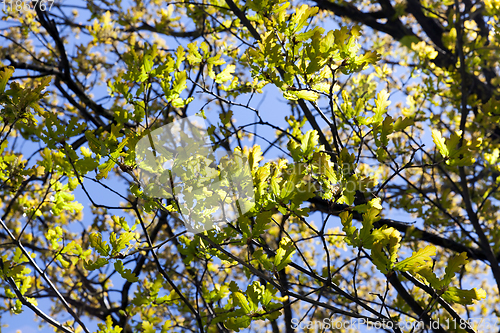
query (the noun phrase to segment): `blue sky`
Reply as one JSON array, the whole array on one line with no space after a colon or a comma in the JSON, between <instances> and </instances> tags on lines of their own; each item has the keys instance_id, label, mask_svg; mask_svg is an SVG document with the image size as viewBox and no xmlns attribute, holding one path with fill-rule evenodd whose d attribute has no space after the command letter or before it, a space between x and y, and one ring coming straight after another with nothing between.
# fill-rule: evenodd
<instances>
[{"instance_id":1,"label":"blue sky","mask_svg":"<svg viewBox=\"0 0 500 333\"><path fill-rule=\"evenodd\" d=\"M260 113L264 121L267 121L283 128L287 125L284 119L285 115L289 115L289 107L277 88L269 86L264 89L264 94L255 96L252 101L252 105L256 106L260 105ZM9 324L9 328L5 330L8 333L13 333L20 329L23 333L37 332L37 324L33 322L33 315L30 310L25 308L24 313L20 315L1 318L1 323ZM114 194L104 189L98 185L88 180L84 180L84 184L94 196L93 197L99 204L116 206L120 198ZM237 125L255 121L255 115L248 110L235 107L233 108L234 116L237 120ZM80 187L75 192L76 199L84 205L84 220L92 216L89 208L91 204ZM389 214L385 211L387 217L410 222L416 220L407 213L393 210ZM105 183L111 186L116 190L122 193L126 192L126 187L124 183L115 179L111 179ZM275 130L263 126L259 126L259 134L271 139L275 138ZM98 97L105 96L108 92L106 86L98 86L92 92ZM197 100L189 108L191 114L197 113L205 102ZM279 151L275 149L270 151L265 160L271 160L283 154ZM209 120L213 122L217 122L218 116L217 111L207 111L206 114ZM429 134L420 139L428 147L433 145ZM404 102L401 96L394 95L391 99L393 105L400 101ZM174 49L177 47L178 40L173 39L168 41ZM327 30L336 28L335 24L332 22L326 26ZM261 144L265 147L268 146L266 142L258 138L256 143ZM35 150L39 146L31 145L27 145L26 150L31 149ZM45 301L40 301L40 305L43 309L47 305ZM324 128L327 125L318 117L318 121ZM81 4L81 2L71 1L64 1L65 4L76 3ZM80 226L76 223L70 227L79 230ZM89 329L95 329L97 325L94 323L89 325ZM245 102L249 96L244 96L240 102ZM84 23L85 16L79 19ZM417 225L421 226L422 221L418 221ZM319 219L319 214L312 218ZM334 222L338 225L338 221Z\"/></svg>"}]
</instances>

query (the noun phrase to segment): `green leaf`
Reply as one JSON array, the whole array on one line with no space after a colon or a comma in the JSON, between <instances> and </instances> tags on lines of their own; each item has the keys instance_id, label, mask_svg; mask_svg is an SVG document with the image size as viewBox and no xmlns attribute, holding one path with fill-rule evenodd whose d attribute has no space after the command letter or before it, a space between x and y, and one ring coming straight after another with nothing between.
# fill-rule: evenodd
<instances>
[{"instance_id":1,"label":"green leaf","mask_svg":"<svg viewBox=\"0 0 500 333\"><path fill-rule=\"evenodd\" d=\"M259 164L260 161L263 160L262 151L260 146L257 145L250 149L248 157L248 163L250 167L251 170L258 168ZM232 111L230 111L231 117L232 115Z\"/></svg>"},{"instance_id":2,"label":"green leaf","mask_svg":"<svg viewBox=\"0 0 500 333\"><path fill-rule=\"evenodd\" d=\"M99 233L94 233L90 234L90 244L100 255L104 256L108 256L110 251L110 246L105 243L107 242L102 240L102 235Z\"/></svg>"},{"instance_id":3,"label":"green leaf","mask_svg":"<svg viewBox=\"0 0 500 333\"><path fill-rule=\"evenodd\" d=\"M187 45L188 47L188 54L186 58L191 64L196 64L201 62L202 58L201 54L198 51L197 44L196 42L192 42Z\"/></svg>"},{"instance_id":4,"label":"green leaf","mask_svg":"<svg viewBox=\"0 0 500 333\"><path fill-rule=\"evenodd\" d=\"M131 269L125 269L121 260L117 260L114 264L115 270L124 278L129 282L133 283L139 281L138 277L137 277L132 273Z\"/></svg>"},{"instance_id":5,"label":"green leaf","mask_svg":"<svg viewBox=\"0 0 500 333\"><path fill-rule=\"evenodd\" d=\"M176 72L175 75L175 80L172 89L172 90L178 97L187 86L186 81L187 83L187 75L186 71L182 71L180 72Z\"/></svg>"},{"instance_id":6,"label":"green leaf","mask_svg":"<svg viewBox=\"0 0 500 333\"><path fill-rule=\"evenodd\" d=\"M319 94L313 91L307 90L299 90L293 91L295 90L289 90L288 93L294 96L299 99L302 99L310 101L315 101L319 98Z\"/></svg>"},{"instance_id":7,"label":"green leaf","mask_svg":"<svg viewBox=\"0 0 500 333\"><path fill-rule=\"evenodd\" d=\"M393 119L391 116L387 116L383 121L381 126L379 125L374 128L374 136L377 146L381 147L387 147L388 145L388 136L393 133ZM379 137L375 135L379 133L380 131L380 139Z\"/></svg>"},{"instance_id":8,"label":"green leaf","mask_svg":"<svg viewBox=\"0 0 500 333\"><path fill-rule=\"evenodd\" d=\"M306 158L310 156L314 150L314 148L318 146L319 138L319 137L318 133L314 130L308 130L304 136L301 141L301 148Z\"/></svg>"},{"instance_id":9,"label":"green leaf","mask_svg":"<svg viewBox=\"0 0 500 333\"><path fill-rule=\"evenodd\" d=\"M259 281L255 281L247 287L246 294L247 294L251 312L253 312L257 311L259 307L259 303L265 291L265 286L261 285Z\"/></svg>"},{"instance_id":10,"label":"green leaf","mask_svg":"<svg viewBox=\"0 0 500 333\"><path fill-rule=\"evenodd\" d=\"M143 60L143 66L145 73L150 73L154 64L153 59L154 55L148 52L144 57Z\"/></svg>"},{"instance_id":11,"label":"green leaf","mask_svg":"<svg viewBox=\"0 0 500 333\"><path fill-rule=\"evenodd\" d=\"M432 130L432 137L435 144L444 159L449 157L449 151L444 139L441 134L438 130Z\"/></svg>"},{"instance_id":12,"label":"green leaf","mask_svg":"<svg viewBox=\"0 0 500 333\"><path fill-rule=\"evenodd\" d=\"M186 57L186 53L184 49L181 45L179 45L176 51L175 59L176 59L175 65L175 69L179 69L182 63L185 59Z\"/></svg>"},{"instance_id":13,"label":"green leaf","mask_svg":"<svg viewBox=\"0 0 500 333\"><path fill-rule=\"evenodd\" d=\"M418 271L418 274L426 279L427 281L431 286L432 287L436 289L440 289L443 285L444 287L443 281L440 281L434 272L433 272L431 267L424 267Z\"/></svg>"},{"instance_id":14,"label":"green leaf","mask_svg":"<svg viewBox=\"0 0 500 333\"><path fill-rule=\"evenodd\" d=\"M236 305L240 306L243 309L244 313L249 313L251 312L251 308L249 303L246 297L245 296L239 289L234 281L231 281L229 288L231 292L231 297Z\"/></svg>"},{"instance_id":15,"label":"green leaf","mask_svg":"<svg viewBox=\"0 0 500 333\"><path fill-rule=\"evenodd\" d=\"M121 154L122 150L126 145L128 141L128 137L125 137L119 144L115 150L110 154L110 156L107 161L102 164L98 166L99 172L96 177L98 180L103 178L107 178L109 171L111 171L116 164L116 161Z\"/></svg>"},{"instance_id":16,"label":"green leaf","mask_svg":"<svg viewBox=\"0 0 500 333\"><path fill-rule=\"evenodd\" d=\"M276 255L274 259L274 265L277 271L279 271L284 268L286 267L286 265L292 261L291 258L292 256L295 252L295 248L291 239L287 237L285 237L280 241L280 245L276 252Z\"/></svg>"},{"instance_id":17,"label":"green leaf","mask_svg":"<svg viewBox=\"0 0 500 333\"><path fill-rule=\"evenodd\" d=\"M111 218L113 221L113 222L122 227L125 231L129 231L130 229L130 228L127 223L125 219L125 217L120 217L116 215L112 215Z\"/></svg>"},{"instance_id":18,"label":"green leaf","mask_svg":"<svg viewBox=\"0 0 500 333\"><path fill-rule=\"evenodd\" d=\"M352 214L346 211L343 212L339 214L339 216L341 218L341 222L343 226L342 230L346 233L346 237L345 240L347 244L352 246L357 247L359 243L358 235L358 231L356 227L352 226Z\"/></svg>"},{"instance_id":19,"label":"green leaf","mask_svg":"<svg viewBox=\"0 0 500 333\"><path fill-rule=\"evenodd\" d=\"M450 284L453 278L457 272L459 272L462 266L468 263L467 256L466 252L462 252L461 254L453 256L449 261L448 259L447 265L445 271L445 275L442 282L444 287Z\"/></svg>"},{"instance_id":20,"label":"green leaf","mask_svg":"<svg viewBox=\"0 0 500 333\"><path fill-rule=\"evenodd\" d=\"M397 263L394 267L395 269L403 272L407 271L418 272L419 269L426 267L431 267L432 260L431 256L433 256L436 254L436 250L435 246L429 245L424 248L417 251L412 254L412 256L402 261Z\"/></svg>"},{"instance_id":21,"label":"green leaf","mask_svg":"<svg viewBox=\"0 0 500 333\"><path fill-rule=\"evenodd\" d=\"M293 28L291 31L291 34L294 34L300 31L304 26L309 18L314 15L318 12L318 8L316 7L310 7L304 4L298 8L296 8L295 12L292 16L290 24Z\"/></svg>"},{"instance_id":22,"label":"green leaf","mask_svg":"<svg viewBox=\"0 0 500 333\"><path fill-rule=\"evenodd\" d=\"M215 82L221 84L226 82L232 79L233 75L233 74L235 71L236 66L234 65L228 65L223 71L216 76Z\"/></svg>"},{"instance_id":23,"label":"green leaf","mask_svg":"<svg viewBox=\"0 0 500 333\"><path fill-rule=\"evenodd\" d=\"M86 261L85 259L83 262L84 264L84 268L90 271L92 271L96 269L98 269L108 264L108 260L105 258L99 258L95 261L91 261L91 260Z\"/></svg>"},{"instance_id":24,"label":"green leaf","mask_svg":"<svg viewBox=\"0 0 500 333\"><path fill-rule=\"evenodd\" d=\"M360 231L359 234L360 245L366 248L370 249L373 243L373 238L372 233L373 223L379 220L380 218L378 215L380 211L378 208L371 207L367 212L363 214L363 219L362 224L363 226Z\"/></svg>"},{"instance_id":25,"label":"green leaf","mask_svg":"<svg viewBox=\"0 0 500 333\"><path fill-rule=\"evenodd\" d=\"M362 55L358 57L355 58L354 63L360 68L357 70L361 70L365 68L370 64L374 64L380 60L381 56L375 51L367 51Z\"/></svg>"},{"instance_id":26,"label":"green leaf","mask_svg":"<svg viewBox=\"0 0 500 333\"><path fill-rule=\"evenodd\" d=\"M295 183L289 180L286 180L283 185L282 188L279 198L283 200L289 199L290 197L294 192L296 188L295 187Z\"/></svg>"},{"instance_id":27,"label":"green leaf","mask_svg":"<svg viewBox=\"0 0 500 333\"><path fill-rule=\"evenodd\" d=\"M416 44L420 42L419 38L414 35L406 35L398 41L400 42L400 43L410 49L412 49L412 44Z\"/></svg>"},{"instance_id":28,"label":"green leaf","mask_svg":"<svg viewBox=\"0 0 500 333\"><path fill-rule=\"evenodd\" d=\"M148 333L155 333L156 331L153 325L153 324L148 321L142 321L142 325L141 323L142 329L143 331L141 332Z\"/></svg>"},{"instance_id":29,"label":"green leaf","mask_svg":"<svg viewBox=\"0 0 500 333\"><path fill-rule=\"evenodd\" d=\"M122 233L118 239L116 239L116 233L112 232L110 236L110 243L112 247L112 251L111 255L115 255L125 248L129 245L131 240L134 239L134 233L130 232Z\"/></svg>"},{"instance_id":30,"label":"green leaf","mask_svg":"<svg viewBox=\"0 0 500 333\"><path fill-rule=\"evenodd\" d=\"M267 254L263 253L263 249L262 248L258 248L252 255L252 257L255 258L256 262L256 264L262 265L266 270L271 271L272 271L273 267L273 262L268 258Z\"/></svg>"},{"instance_id":31,"label":"green leaf","mask_svg":"<svg viewBox=\"0 0 500 333\"><path fill-rule=\"evenodd\" d=\"M1 71L0 72L0 93L2 93L4 92L8 81L14 72L15 71L14 67L10 66L7 67L6 67Z\"/></svg>"},{"instance_id":32,"label":"green leaf","mask_svg":"<svg viewBox=\"0 0 500 333\"><path fill-rule=\"evenodd\" d=\"M394 123L394 131L401 131L414 124L414 120L410 118L405 117L404 120L402 117L398 117L396 121Z\"/></svg>"},{"instance_id":33,"label":"green leaf","mask_svg":"<svg viewBox=\"0 0 500 333\"><path fill-rule=\"evenodd\" d=\"M224 326L225 326L229 329L238 332L242 329L249 327L251 323L251 318L248 316L231 316L224 322Z\"/></svg>"},{"instance_id":34,"label":"green leaf","mask_svg":"<svg viewBox=\"0 0 500 333\"><path fill-rule=\"evenodd\" d=\"M389 96L389 95L387 91L384 89L377 94L377 97L375 101L376 106L374 110L375 114L372 119L373 124L374 123L378 123L382 122L384 113L387 112L387 107L392 103L388 100Z\"/></svg>"},{"instance_id":35,"label":"green leaf","mask_svg":"<svg viewBox=\"0 0 500 333\"><path fill-rule=\"evenodd\" d=\"M463 149L457 149L458 146L462 135L462 131L456 131L458 132L453 132L448 140L446 140L446 146L449 152L450 152L449 157L453 157L461 153Z\"/></svg>"},{"instance_id":36,"label":"green leaf","mask_svg":"<svg viewBox=\"0 0 500 333\"><path fill-rule=\"evenodd\" d=\"M271 178L271 188L274 195L279 198L280 196L281 189L280 188L278 180L276 176L275 176Z\"/></svg>"},{"instance_id":37,"label":"green leaf","mask_svg":"<svg viewBox=\"0 0 500 333\"><path fill-rule=\"evenodd\" d=\"M97 324L99 329L100 330L95 333L120 333L123 329L117 325L115 326L113 326L113 320L111 316L112 315L108 315L104 324L101 323Z\"/></svg>"},{"instance_id":38,"label":"green leaf","mask_svg":"<svg viewBox=\"0 0 500 333\"><path fill-rule=\"evenodd\" d=\"M93 131L88 130L84 133L86 138L89 142L89 148L96 154L102 155L106 155L108 153L108 149L105 147L104 143L97 138L95 136L93 132Z\"/></svg>"},{"instance_id":39,"label":"green leaf","mask_svg":"<svg viewBox=\"0 0 500 333\"><path fill-rule=\"evenodd\" d=\"M97 175L96 174L96 179L99 180L103 178L107 178L108 176L108 174L113 168L116 164L115 160L114 160L110 158L107 161L102 164L98 166L99 171Z\"/></svg>"},{"instance_id":40,"label":"green leaf","mask_svg":"<svg viewBox=\"0 0 500 333\"><path fill-rule=\"evenodd\" d=\"M391 262L390 261L384 253L383 250L383 244L380 242L373 244L371 251L371 255L372 261L380 272L386 275L389 271L390 266Z\"/></svg>"},{"instance_id":41,"label":"green leaf","mask_svg":"<svg viewBox=\"0 0 500 333\"><path fill-rule=\"evenodd\" d=\"M473 304L475 300L480 300L486 297L486 292L481 288L475 288L468 290L462 290L455 287L449 287L442 296L446 301L453 303L458 303L464 305L468 305Z\"/></svg>"},{"instance_id":42,"label":"green leaf","mask_svg":"<svg viewBox=\"0 0 500 333\"><path fill-rule=\"evenodd\" d=\"M318 154L316 152L315 154L314 163L318 168L319 173L326 176L330 184L337 184L339 180L335 171L335 166L331 160L330 156L327 154L322 152Z\"/></svg>"},{"instance_id":43,"label":"green leaf","mask_svg":"<svg viewBox=\"0 0 500 333\"><path fill-rule=\"evenodd\" d=\"M274 286L269 283L267 285L266 283L266 288L261 300L262 305L267 306L272 300L274 296L277 292L277 290Z\"/></svg>"},{"instance_id":44,"label":"green leaf","mask_svg":"<svg viewBox=\"0 0 500 333\"><path fill-rule=\"evenodd\" d=\"M259 213L255 219L255 223L253 226L252 233L252 237L257 237L264 233L265 231L269 229L269 223L271 222L271 218L273 213L270 211L267 211Z\"/></svg>"}]
</instances>

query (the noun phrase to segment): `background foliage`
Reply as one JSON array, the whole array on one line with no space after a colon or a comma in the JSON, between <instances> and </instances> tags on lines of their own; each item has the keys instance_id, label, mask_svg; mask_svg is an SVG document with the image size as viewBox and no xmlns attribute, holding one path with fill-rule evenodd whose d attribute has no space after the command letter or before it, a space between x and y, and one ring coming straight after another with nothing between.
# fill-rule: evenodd
<instances>
[{"instance_id":1,"label":"background foliage","mask_svg":"<svg viewBox=\"0 0 500 333\"><path fill-rule=\"evenodd\" d=\"M497 327L500 282L498 210L500 113L498 65L500 2L460 0L296 1L266 0L246 1L115 1L71 3L17 2L3 6L0 55L0 139L1 243L2 312L34 311L45 324L64 332L223 332L243 330L261 332L323 331L321 323L338 321L343 331L358 331L343 324L353 318L397 332L412 331L404 323L422 321L427 332L482 332ZM206 114L215 146L244 155L251 167L256 205L236 222L195 235L186 231L175 201L147 196L138 181L134 147L147 132L192 114ZM206 197L221 195L207 188Z\"/></svg>"}]
</instances>

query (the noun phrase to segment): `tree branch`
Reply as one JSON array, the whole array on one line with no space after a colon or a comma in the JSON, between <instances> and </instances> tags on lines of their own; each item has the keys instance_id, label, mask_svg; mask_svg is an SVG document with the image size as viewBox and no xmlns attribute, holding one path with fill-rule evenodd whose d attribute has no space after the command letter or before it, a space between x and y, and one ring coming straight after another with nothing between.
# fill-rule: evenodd
<instances>
[{"instance_id":1,"label":"tree branch","mask_svg":"<svg viewBox=\"0 0 500 333\"><path fill-rule=\"evenodd\" d=\"M68 312L76 321L82 328L86 333L91 333L84 324L79 317L70 306L63 296L58 290L52 282L45 273L37 264L21 243L11 232L2 220L0 218L0 224L4 229L8 235L11 239L22 252L23 254L34 268L47 283L50 287L56 294L57 297L62 303Z\"/></svg>"},{"instance_id":2,"label":"tree branch","mask_svg":"<svg viewBox=\"0 0 500 333\"><path fill-rule=\"evenodd\" d=\"M13 278L9 276L6 280L13 290L16 295L23 305L27 306L30 309L38 316L45 321L56 328L66 333L75 333L72 329L60 323L56 320L50 316L46 314L36 306L27 300L18 288ZM3 263L0 258L0 268L3 269Z\"/></svg>"},{"instance_id":3,"label":"tree branch","mask_svg":"<svg viewBox=\"0 0 500 333\"><path fill-rule=\"evenodd\" d=\"M414 235L418 240L426 241L437 246L459 253L466 252L469 259L473 259L487 261L488 259L486 255L482 249L472 248L452 240L418 228L408 224L390 219L381 218L378 222L379 225L385 225L392 227L408 236ZM333 204L328 201L317 197L307 200L314 205L310 208L312 209L337 216L341 212L349 209L349 205ZM363 220L362 215L354 211L350 211L354 219L361 221Z\"/></svg>"}]
</instances>

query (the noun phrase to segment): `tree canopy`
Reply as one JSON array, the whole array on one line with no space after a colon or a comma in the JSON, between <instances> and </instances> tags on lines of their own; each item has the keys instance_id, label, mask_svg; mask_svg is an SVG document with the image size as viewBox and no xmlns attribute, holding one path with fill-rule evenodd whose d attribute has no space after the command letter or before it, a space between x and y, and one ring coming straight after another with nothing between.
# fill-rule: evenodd
<instances>
[{"instance_id":1,"label":"tree canopy","mask_svg":"<svg viewBox=\"0 0 500 333\"><path fill-rule=\"evenodd\" d=\"M500 231L498 227L500 187L499 1L443 0L315 0L306 2L278 0L142 1L24 1L3 2L0 30L0 284L0 315L33 311L42 326L63 332L307 332L372 330L402 332L486 332L497 330L500 313ZM207 124L201 130L185 119L200 119ZM170 149L166 142L182 146L181 150ZM217 150L227 157L214 158Z\"/></svg>"}]
</instances>

